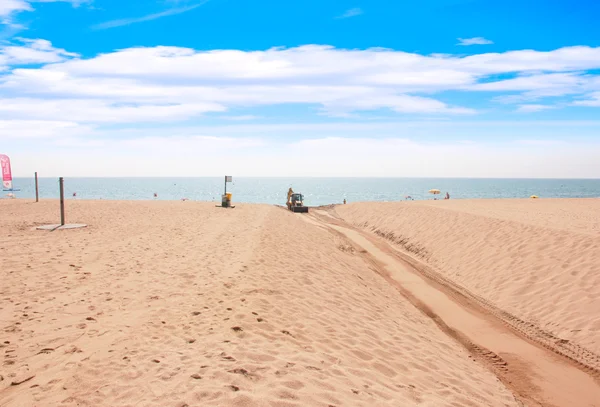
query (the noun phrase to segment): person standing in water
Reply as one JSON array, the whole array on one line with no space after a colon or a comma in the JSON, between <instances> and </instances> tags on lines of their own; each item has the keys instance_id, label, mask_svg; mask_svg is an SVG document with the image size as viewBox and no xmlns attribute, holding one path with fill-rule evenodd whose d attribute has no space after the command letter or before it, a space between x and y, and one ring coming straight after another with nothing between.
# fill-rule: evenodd
<instances>
[{"instance_id":1,"label":"person standing in water","mask_svg":"<svg viewBox=\"0 0 600 407\"><path fill-rule=\"evenodd\" d=\"M445 199L450 199L450 196L448 192L446 192Z\"/></svg>"}]
</instances>

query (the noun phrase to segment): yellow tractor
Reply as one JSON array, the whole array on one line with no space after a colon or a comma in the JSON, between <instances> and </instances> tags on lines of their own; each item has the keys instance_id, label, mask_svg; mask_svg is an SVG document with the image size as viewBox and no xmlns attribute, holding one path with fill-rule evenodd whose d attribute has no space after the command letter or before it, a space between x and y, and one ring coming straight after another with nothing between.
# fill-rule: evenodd
<instances>
[{"instance_id":1,"label":"yellow tractor","mask_svg":"<svg viewBox=\"0 0 600 407\"><path fill-rule=\"evenodd\" d=\"M308 213L308 207L304 206L303 201L303 195L300 193L294 193L291 187L288 192L288 197L287 206L290 211L297 213Z\"/></svg>"}]
</instances>

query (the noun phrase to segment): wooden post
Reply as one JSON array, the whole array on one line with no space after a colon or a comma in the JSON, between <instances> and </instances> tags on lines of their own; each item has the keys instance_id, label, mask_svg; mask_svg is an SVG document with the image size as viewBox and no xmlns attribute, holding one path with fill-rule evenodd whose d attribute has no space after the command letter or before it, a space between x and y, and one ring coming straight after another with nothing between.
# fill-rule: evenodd
<instances>
[{"instance_id":1,"label":"wooden post","mask_svg":"<svg viewBox=\"0 0 600 407\"><path fill-rule=\"evenodd\" d=\"M39 197L38 180L38 174L39 173L35 172L35 184L36 198L36 202L39 202Z\"/></svg>"},{"instance_id":2,"label":"wooden post","mask_svg":"<svg viewBox=\"0 0 600 407\"><path fill-rule=\"evenodd\" d=\"M63 177L59 178L60 198L60 202L61 222L61 226L64 226L65 224L64 202L64 181Z\"/></svg>"}]
</instances>

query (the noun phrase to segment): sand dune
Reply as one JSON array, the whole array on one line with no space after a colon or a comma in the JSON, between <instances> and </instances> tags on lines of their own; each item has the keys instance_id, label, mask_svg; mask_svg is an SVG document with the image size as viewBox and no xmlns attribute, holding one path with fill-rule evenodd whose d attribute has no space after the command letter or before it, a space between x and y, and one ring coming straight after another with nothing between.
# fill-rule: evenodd
<instances>
[{"instance_id":1,"label":"sand dune","mask_svg":"<svg viewBox=\"0 0 600 407\"><path fill-rule=\"evenodd\" d=\"M30 230L35 224L56 222L56 202L32 203L18 200L0 202L0 349L3 358L0 373L0 406L475 406L518 406L513 396L494 375L470 358L467 351L415 308L365 262L346 241L288 211L268 206L241 205L230 211L195 202L68 202L68 221L88 223L90 228L70 231L44 232ZM391 216L387 206L373 205L374 217L362 220L365 207L352 204L339 212L357 222L385 220L390 229L404 227L404 218ZM449 210L413 205L407 212L427 214L436 211L458 229L464 217L473 217L474 226L490 219ZM432 262L457 268L459 260L443 256L444 251L427 246L430 240L422 240ZM496 301L508 296L508 287L528 280L514 275L512 283L499 275L491 282L499 286ZM590 258L579 262L579 275L566 295L570 297L591 272ZM472 268L477 260L464 254L468 269L459 272L485 285ZM571 311L586 334L592 332L583 309ZM577 234L590 257L598 237ZM437 231L422 236L415 225L412 239L450 239ZM545 309L523 292L522 300L537 313ZM559 302L562 311L547 310L542 316L552 319L569 307ZM545 233L555 240L569 231L553 230ZM519 253L538 258L530 249L519 249ZM511 224L514 228L536 228L530 225ZM500 246L491 251L499 256L504 247ZM474 246L479 240L471 235L468 240ZM572 248L568 234L562 242ZM519 264L515 256L507 262Z\"/></svg>"},{"instance_id":2,"label":"sand dune","mask_svg":"<svg viewBox=\"0 0 600 407\"><path fill-rule=\"evenodd\" d=\"M600 355L600 199L541 199L537 200L460 200L440 201L355 204L337 207L334 211L349 223L388 238L404 251L423 262L433 266L435 270L506 311L536 325L563 340L574 342Z\"/></svg>"}]
</instances>

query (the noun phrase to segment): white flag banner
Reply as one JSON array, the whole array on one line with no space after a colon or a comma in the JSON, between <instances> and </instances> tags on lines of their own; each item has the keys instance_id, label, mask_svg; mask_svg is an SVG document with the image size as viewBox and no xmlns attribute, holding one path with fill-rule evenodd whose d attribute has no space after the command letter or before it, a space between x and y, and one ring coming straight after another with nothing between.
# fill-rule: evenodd
<instances>
[{"instance_id":1,"label":"white flag banner","mask_svg":"<svg viewBox=\"0 0 600 407\"><path fill-rule=\"evenodd\" d=\"M225 176L225 182L232 182L232 176Z\"/></svg>"}]
</instances>

